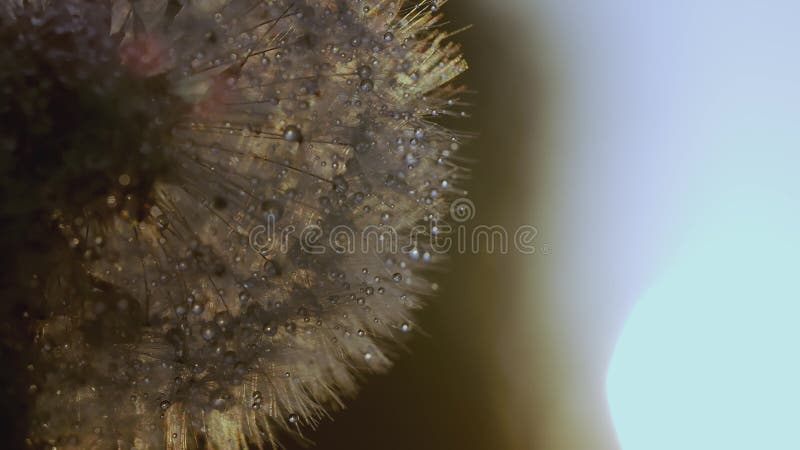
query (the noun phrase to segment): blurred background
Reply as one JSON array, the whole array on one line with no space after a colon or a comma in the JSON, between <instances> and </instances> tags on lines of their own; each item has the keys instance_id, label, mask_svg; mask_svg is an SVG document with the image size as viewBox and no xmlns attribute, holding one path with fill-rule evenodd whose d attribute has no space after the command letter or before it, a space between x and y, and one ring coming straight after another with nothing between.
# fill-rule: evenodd
<instances>
[{"instance_id":1,"label":"blurred background","mask_svg":"<svg viewBox=\"0 0 800 450\"><path fill-rule=\"evenodd\" d=\"M796 1L608 0L452 0L443 8L453 30L467 23L475 26L457 37L472 68L461 80L477 92L469 96L472 117L454 125L480 134L464 151L475 160L470 195L478 210L473 223L515 228L527 224L537 227L536 254L455 255L447 272L435 274L442 291L419 316L425 335L417 335L390 374L368 378L361 395L311 437L322 449L627 449L800 448L791 426L800 420L796 356L797 288L791 268L796 266L800 87Z\"/></svg>"}]
</instances>

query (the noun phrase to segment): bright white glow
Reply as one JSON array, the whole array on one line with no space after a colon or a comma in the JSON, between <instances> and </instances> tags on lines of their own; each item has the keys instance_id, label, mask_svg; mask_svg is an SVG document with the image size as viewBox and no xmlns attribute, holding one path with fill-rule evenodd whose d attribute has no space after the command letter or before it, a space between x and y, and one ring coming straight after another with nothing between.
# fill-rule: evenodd
<instances>
[{"instance_id":1,"label":"bright white glow","mask_svg":"<svg viewBox=\"0 0 800 450\"><path fill-rule=\"evenodd\" d=\"M607 375L606 386L611 415L623 450L800 450L800 194L800 128L800 63L792 55L800 30L794 23L800 4L795 0L763 2L727 2L720 0L658 2L653 0L609 2L628 14L638 28L620 36L620 61L628 61L634 78L627 80L631 99L608 104L629 106L631 114L621 117L619 134L634 140L620 142L620 198L631 199L607 216L618 222L634 244L617 244L629 252L611 255L619 268L613 286L646 287L622 330ZM649 263L653 271L645 273L636 268Z\"/></svg>"},{"instance_id":2,"label":"bright white glow","mask_svg":"<svg viewBox=\"0 0 800 450\"><path fill-rule=\"evenodd\" d=\"M599 427L606 427L604 399L608 401L623 450L747 450L800 449L800 410L798 360L800 353L800 251L800 60L797 56L799 0L740 1L720 0L505 0L515 18L525 11L542 19L527 27L552 33L553 56L542 65L556 64L564 93L555 97L559 148L535 148L559 161L533 175L549 184L535 185L538 209L533 219L553 245L553 255L530 260L530 304L553 298L553 338L537 340L560 351L549 378L541 385L554 406L532 426L539 447L547 449L611 449ZM630 315L607 373L607 361L623 319L635 301L638 305ZM537 52L534 45L516 45L519 56ZM519 314L519 323L530 327L529 314ZM525 383L530 383L529 375L516 369ZM484 2L491 11L501 2ZM552 284L552 292L538 289Z\"/></svg>"},{"instance_id":3,"label":"bright white glow","mask_svg":"<svg viewBox=\"0 0 800 450\"><path fill-rule=\"evenodd\" d=\"M623 450L800 449L800 275L798 271L798 240L797 201L774 191L748 189L731 193L729 206L717 205L698 218L692 237L656 283L643 297L631 314L620 338L608 372L607 391L611 412Z\"/></svg>"}]
</instances>

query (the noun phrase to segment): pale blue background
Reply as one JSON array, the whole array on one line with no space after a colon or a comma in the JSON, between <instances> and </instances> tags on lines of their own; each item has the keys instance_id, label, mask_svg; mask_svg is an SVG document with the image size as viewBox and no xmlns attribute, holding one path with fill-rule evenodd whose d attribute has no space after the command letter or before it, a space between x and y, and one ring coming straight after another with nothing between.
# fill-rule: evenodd
<instances>
[{"instance_id":1,"label":"pale blue background","mask_svg":"<svg viewBox=\"0 0 800 450\"><path fill-rule=\"evenodd\" d=\"M496 6L532 29L530 45L519 45L520 57L537 58L534 34L545 34L558 100L552 111L555 137L549 151L550 165L535 170L548 184L536 186L539 205L534 217L551 217L553 254L548 267L531 269L530 290L539 294L542 281L551 284L555 321L551 347L562 349L556 372L563 373L564 385L554 385L561 405L553 410L545 448L578 448L593 441L593 448L616 448L606 400L606 372L618 339L635 305L649 303L653 308L634 315L611 383L617 386L614 414L625 449L800 448L785 422L800 423L800 411L786 400L800 398L785 374L797 373L797 352L790 351L800 338L791 328L800 311L796 278L800 184L797 177L800 146L800 3L793 1L623 1L517 0ZM700 349L716 348L726 356L718 360L699 358ZM676 384L673 377L690 365L698 375ZM648 383L635 384L647 374ZM711 416L708 424L696 421Z\"/></svg>"}]
</instances>

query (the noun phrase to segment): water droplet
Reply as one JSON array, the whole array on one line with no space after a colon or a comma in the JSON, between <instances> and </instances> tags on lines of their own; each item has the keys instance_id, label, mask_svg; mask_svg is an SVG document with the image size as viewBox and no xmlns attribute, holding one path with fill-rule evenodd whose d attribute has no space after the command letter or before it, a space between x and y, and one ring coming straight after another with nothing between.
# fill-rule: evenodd
<instances>
[{"instance_id":1,"label":"water droplet","mask_svg":"<svg viewBox=\"0 0 800 450\"><path fill-rule=\"evenodd\" d=\"M386 32L383 36L383 40L386 42L391 42L394 38L394 37L393 33L389 32Z\"/></svg>"},{"instance_id":2,"label":"water droplet","mask_svg":"<svg viewBox=\"0 0 800 450\"><path fill-rule=\"evenodd\" d=\"M198 302L199 303L194 303L191 307L191 311L193 314L198 315L202 313L204 309L203 305L202 304Z\"/></svg>"},{"instance_id":3,"label":"water droplet","mask_svg":"<svg viewBox=\"0 0 800 450\"><path fill-rule=\"evenodd\" d=\"M214 321L219 327L223 329L231 325L233 320L233 316L228 311L224 311L216 314Z\"/></svg>"},{"instance_id":4,"label":"water droplet","mask_svg":"<svg viewBox=\"0 0 800 450\"><path fill-rule=\"evenodd\" d=\"M265 276L270 277L276 277L279 273L279 269L276 263L272 260L269 259L264 262L263 267L263 272Z\"/></svg>"},{"instance_id":5,"label":"water droplet","mask_svg":"<svg viewBox=\"0 0 800 450\"><path fill-rule=\"evenodd\" d=\"M288 125L284 130L283 137L285 141L292 142L299 142L302 140L301 129L295 125Z\"/></svg>"},{"instance_id":6,"label":"water droplet","mask_svg":"<svg viewBox=\"0 0 800 450\"><path fill-rule=\"evenodd\" d=\"M370 79L365 79L361 81L359 85L359 89L363 92L368 92L372 91L374 87L374 82Z\"/></svg>"},{"instance_id":7,"label":"water droplet","mask_svg":"<svg viewBox=\"0 0 800 450\"><path fill-rule=\"evenodd\" d=\"M358 66L357 72L360 78L363 79L367 79L371 77L372 73L372 69L368 66L367 65L363 65L359 67Z\"/></svg>"},{"instance_id":8,"label":"water droplet","mask_svg":"<svg viewBox=\"0 0 800 450\"><path fill-rule=\"evenodd\" d=\"M220 392L218 392L211 396L211 406L218 410L224 410L227 406L227 402L226 395Z\"/></svg>"},{"instance_id":9,"label":"water droplet","mask_svg":"<svg viewBox=\"0 0 800 450\"><path fill-rule=\"evenodd\" d=\"M333 179L334 190L339 193L343 193L346 192L349 186L347 182L343 176L339 175L335 176Z\"/></svg>"},{"instance_id":10,"label":"water droplet","mask_svg":"<svg viewBox=\"0 0 800 450\"><path fill-rule=\"evenodd\" d=\"M210 325L206 325L206 326L202 328L201 333L202 338L208 342L214 340L217 335L217 331L216 327L212 324Z\"/></svg>"}]
</instances>

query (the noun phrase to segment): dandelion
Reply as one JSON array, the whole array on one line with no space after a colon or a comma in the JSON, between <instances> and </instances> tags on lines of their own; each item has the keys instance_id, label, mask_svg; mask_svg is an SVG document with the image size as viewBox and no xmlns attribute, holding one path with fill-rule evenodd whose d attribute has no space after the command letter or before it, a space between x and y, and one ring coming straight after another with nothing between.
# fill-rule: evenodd
<instances>
[{"instance_id":1,"label":"dandelion","mask_svg":"<svg viewBox=\"0 0 800 450\"><path fill-rule=\"evenodd\" d=\"M2 251L17 258L17 267L3 273L3 355L20 372L27 391L11 390L16 403L27 405L20 417L28 445L67 448L277 448L287 434L299 438L355 392L358 373L388 369L393 340L412 329L412 313L432 288L419 274L430 260L424 242L408 250L391 245L364 252L337 252L330 231L340 225L357 231L380 225L404 235L418 223L442 219L463 175L454 154L462 137L436 124L433 118L454 114L461 89L450 82L467 67L449 33L440 29L439 1L335 0L115 0L5 1L0 2L0 146L3 150ZM311 227L320 231L311 244L324 251L308 251L306 238L293 232ZM253 246L253 229L271 230L263 245Z\"/></svg>"}]
</instances>

